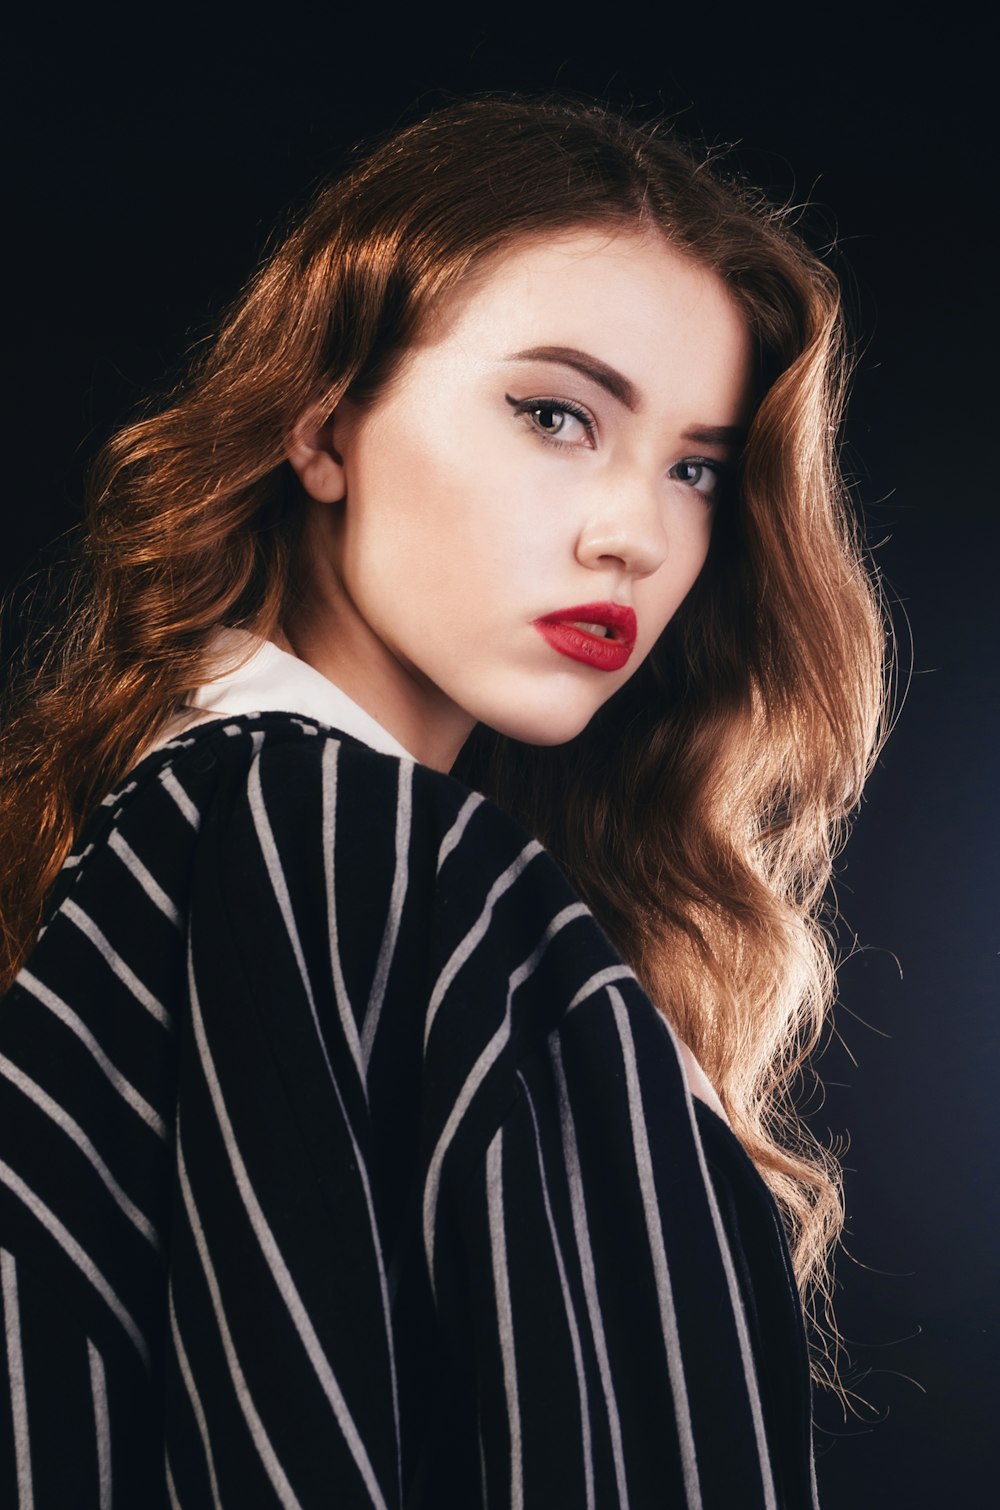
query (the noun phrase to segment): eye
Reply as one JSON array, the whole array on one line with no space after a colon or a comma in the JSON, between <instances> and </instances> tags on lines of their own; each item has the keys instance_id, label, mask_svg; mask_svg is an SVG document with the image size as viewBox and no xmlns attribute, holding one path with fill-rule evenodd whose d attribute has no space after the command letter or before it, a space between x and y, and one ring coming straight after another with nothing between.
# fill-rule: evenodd
<instances>
[{"instance_id":1,"label":"eye","mask_svg":"<svg viewBox=\"0 0 1000 1510\"><path fill-rule=\"evenodd\" d=\"M722 463L706 458L695 457L683 459L670 468L668 475L707 497L714 498L720 490L726 470Z\"/></svg>"},{"instance_id":2,"label":"eye","mask_svg":"<svg viewBox=\"0 0 1000 1510\"><path fill-rule=\"evenodd\" d=\"M578 417L567 410L552 404L537 405L526 411L534 424L542 433L551 438L557 437L564 440L573 439L576 434L584 430L583 424Z\"/></svg>"},{"instance_id":3,"label":"eye","mask_svg":"<svg viewBox=\"0 0 1000 1510\"><path fill-rule=\"evenodd\" d=\"M591 445L593 441L594 423L590 415L581 407L564 400L530 399L518 401L509 395L505 395L506 401L518 416L523 417L535 432L541 435L546 441L569 446Z\"/></svg>"}]
</instances>

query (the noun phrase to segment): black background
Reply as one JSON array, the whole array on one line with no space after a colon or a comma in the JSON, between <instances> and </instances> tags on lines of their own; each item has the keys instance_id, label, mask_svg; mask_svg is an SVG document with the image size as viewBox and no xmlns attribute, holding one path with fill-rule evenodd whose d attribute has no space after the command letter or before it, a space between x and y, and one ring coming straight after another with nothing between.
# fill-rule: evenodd
<instances>
[{"instance_id":1,"label":"black background","mask_svg":"<svg viewBox=\"0 0 1000 1510\"><path fill-rule=\"evenodd\" d=\"M992 1506L998 1396L996 1279L998 1248L993 1090L998 1059L995 747L997 743L997 532L993 144L982 101L988 86L988 36L952 10L947 30L901 15L861 25L840 13L732 16L519 8L446 26L431 16L404 27L375 5L354 18L284 6L260 21L249 16L64 24L46 16L22 25L7 62L8 327L10 335L2 574L7 587L40 564L43 547L78 518L84 468L106 434L172 372L248 274L270 230L334 167L345 145L443 101L449 91L565 88L646 113L664 110L687 136L733 146L738 164L779 199L812 204L802 222L814 246L829 246L847 289L858 358L845 461L893 606L906 699L839 871L844 949L837 1034L823 1064L828 1100L813 1116L820 1132L847 1133L848 1253L839 1260L839 1319L850 1349L857 1416L820 1404L820 1488L824 1508Z\"/></svg>"}]
</instances>

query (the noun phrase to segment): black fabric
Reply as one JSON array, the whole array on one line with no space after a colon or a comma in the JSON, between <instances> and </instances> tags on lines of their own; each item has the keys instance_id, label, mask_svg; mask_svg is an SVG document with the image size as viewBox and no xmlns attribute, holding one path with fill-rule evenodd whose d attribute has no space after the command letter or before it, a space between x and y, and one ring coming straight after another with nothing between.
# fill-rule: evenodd
<instances>
[{"instance_id":1,"label":"black fabric","mask_svg":"<svg viewBox=\"0 0 1000 1510\"><path fill-rule=\"evenodd\" d=\"M449 777L375 751L307 719L272 713L208 725L147 758L102 808L62 872L42 938L0 1009L0 1245L6 1349L0 1409L0 1504L60 1505L526 1507L813 1506L810 1400L802 1324L776 1207L730 1130L688 1092L671 1033L552 859L506 815Z\"/></svg>"}]
</instances>

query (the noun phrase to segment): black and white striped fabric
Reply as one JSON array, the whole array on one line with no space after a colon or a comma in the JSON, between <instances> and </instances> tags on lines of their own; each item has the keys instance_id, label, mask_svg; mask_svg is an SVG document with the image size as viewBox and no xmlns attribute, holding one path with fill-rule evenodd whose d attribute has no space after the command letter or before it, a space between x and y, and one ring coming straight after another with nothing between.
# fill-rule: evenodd
<instances>
[{"instance_id":1,"label":"black and white striped fabric","mask_svg":"<svg viewBox=\"0 0 1000 1510\"><path fill-rule=\"evenodd\" d=\"M61 875L46 930L0 1009L0 1275L5 1343L0 1381L0 1505L27 1507L445 1507L689 1507L734 1510L815 1505L804 1333L775 1206L727 1126L689 1093L670 1032L552 859L500 810L452 779L304 719L274 713L208 725L149 756L105 803Z\"/></svg>"}]
</instances>

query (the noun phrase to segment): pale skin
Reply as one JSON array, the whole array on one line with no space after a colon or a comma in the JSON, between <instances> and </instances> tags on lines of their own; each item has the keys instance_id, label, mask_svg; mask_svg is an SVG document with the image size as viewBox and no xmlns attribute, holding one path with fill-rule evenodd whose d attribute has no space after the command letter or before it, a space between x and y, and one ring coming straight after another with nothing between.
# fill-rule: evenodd
<instances>
[{"instance_id":1,"label":"pale skin","mask_svg":"<svg viewBox=\"0 0 1000 1510\"><path fill-rule=\"evenodd\" d=\"M307 497L307 557L313 565L301 606L284 626L284 644L344 690L423 763L447 772L477 721L525 743L560 744L574 737L642 662L696 580L707 555L716 503L735 458L752 402L752 342L745 320L718 276L674 250L661 235L584 227L514 245L445 299L383 393L364 411L345 401L325 423L305 416L288 454ZM603 602L635 610L637 639L627 665L609 671L567 657L542 637L535 621L571 606ZM692 1090L721 1112L717 1096L691 1052L681 1046Z\"/></svg>"}]
</instances>

